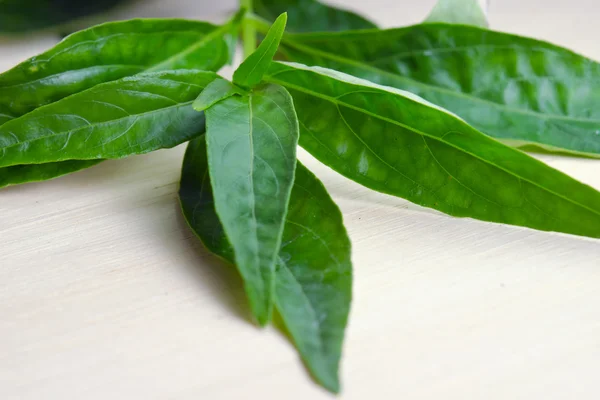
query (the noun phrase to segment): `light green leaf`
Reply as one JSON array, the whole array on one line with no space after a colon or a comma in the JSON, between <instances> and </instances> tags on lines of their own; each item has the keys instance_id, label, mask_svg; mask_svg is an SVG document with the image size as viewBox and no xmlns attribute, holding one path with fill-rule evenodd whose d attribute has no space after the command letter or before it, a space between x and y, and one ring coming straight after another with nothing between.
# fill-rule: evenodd
<instances>
[{"instance_id":1,"label":"light green leaf","mask_svg":"<svg viewBox=\"0 0 600 400\"><path fill-rule=\"evenodd\" d=\"M339 368L344 332L347 323L352 293L351 245L343 223L341 213L319 180L299 162L296 168L295 180L291 195L275 277L275 306L303 358L317 381L330 391L338 392L340 387L339 378ZM202 136L188 145L183 165L180 192L180 199L184 215L190 226L209 250L230 262L234 261L233 252L215 210L207 163L205 142Z\"/></svg>"},{"instance_id":2,"label":"light green leaf","mask_svg":"<svg viewBox=\"0 0 600 400\"><path fill-rule=\"evenodd\" d=\"M249 93L235 85L226 79L218 78L211 82L200 94L193 104L193 108L197 111L204 111L213 105L229 97L236 95L246 95Z\"/></svg>"},{"instance_id":3,"label":"light green leaf","mask_svg":"<svg viewBox=\"0 0 600 400\"><path fill-rule=\"evenodd\" d=\"M320 34L284 35L280 49L286 59L309 65L317 65L344 72L384 85L402 89L416 94L457 114L482 132L514 146L534 146L548 150L600 158L600 64L568 50L541 41L464 25L428 23L399 29Z\"/></svg>"},{"instance_id":4,"label":"light green leaf","mask_svg":"<svg viewBox=\"0 0 600 400\"><path fill-rule=\"evenodd\" d=\"M286 90L276 85L264 85L255 88L248 96L233 96L219 102L206 110L208 158L217 212L235 252L236 264L244 280L251 307L259 324L264 325L270 321L272 308L276 256L279 249L296 163L296 149L298 138L298 123L291 97Z\"/></svg>"},{"instance_id":5,"label":"light green leaf","mask_svg":"<svg viewBox=\"0 0 600 400\"><path fill-rule=\"evenodd\" d=\"M267 70L278 48L281 39L285 30L287 19L287 14L280 15L267 32L266 36L254 53L251 54L238 68L233 75L233 82L237 85L247 88L251 88L261 83L263 75Z\"/></svg>"},{"instance_id":6,"label":"light green leaf","mask_svg":"<svg viewBox=\"0 0 600 400\"><path fill-rule=\"evenodd\" d=\"M486 15L481 5L480 0L438 0L425 22L433 23L440 22L455 24L460 24L478 26L484 28L488 28L488 23Z\"/></svg>"},{"instance_id":7,"label":"light green leaf","mask_svg":"<svg viewBox=\"0 0 600 400\"><path fill-rule=\"evenodd\" d=\"M0 126L0 168L22 164L38 164L69 160L82 160L120 158L135 154L140 154L163 148L169 148L194 138L204 131L204 115L193 110L192 103L205 86L217 77L216 73L193 70L181 70L141 74L98 85L92 88L35 110L19 118L11 120Z\"/></svg>"},{"instance_id":8,"label":"light green leaf","mask_svg":"<svg viewBox=\"0 0 600 400\"><path fill-rule=\"evenodd\" d=\"M274 62L265 80L286 87L294 98L301 128L300 144L322 162L344 175L372 189L404 198L422 206L433 208L457 217L469 217L487 221L600 238L600 193L531 157L482 134L453 114L409 93L322 68Z\"/></svg>"},{"instance_id":9,"label":"light green leaf","mask_svg":"<svg viewBox=\"0 0 600 400\"><path fill-rule=\"evenodd\" d=\"M270 21L274 21L278 15L287 11L289 15L288 25L288 31L293 32L343 31L346 30L378 28L374 23L355 13L326 5L316 0L254 0L254 7L257 15Z\"/></svg>"}]
</instances>

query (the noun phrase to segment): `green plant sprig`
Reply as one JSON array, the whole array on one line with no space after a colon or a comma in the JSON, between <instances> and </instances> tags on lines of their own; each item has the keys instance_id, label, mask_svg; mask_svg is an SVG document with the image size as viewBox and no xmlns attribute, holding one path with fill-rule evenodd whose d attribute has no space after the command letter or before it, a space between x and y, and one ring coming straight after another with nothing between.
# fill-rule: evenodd
<instances>
[{"instance_id":1,"label":"green plant sprig","mask_svg":"<svg viewBox=\"0 0 600 400\"><path fill-rule=\"evenodd\" d=\"M599 64L563 48L532 39L491 31L476 0L441 0L424 23L408 27L383 30L364 17L310 0L242 0L239 13L222 25L176 19L139 19L98 25L70 35L53 48L0 75L0 187L55 178L112 159L168 148L189 142L183 163L179 198L186 221L208 250L235 265L242 277L252 313L260 326L268 325L277 311L315 380L332 392L340 391L339 367L352 296L351 244L340 211L320 181L295 158L298 144L327 166L362 185L451 215L548 231L600 238L600 193L520 151L518 146L600 159ZM245 58L229 82L215 73L232 60L240 30ZM265 36L257 47L257 32Z\"/></svg>"}]
</instances>

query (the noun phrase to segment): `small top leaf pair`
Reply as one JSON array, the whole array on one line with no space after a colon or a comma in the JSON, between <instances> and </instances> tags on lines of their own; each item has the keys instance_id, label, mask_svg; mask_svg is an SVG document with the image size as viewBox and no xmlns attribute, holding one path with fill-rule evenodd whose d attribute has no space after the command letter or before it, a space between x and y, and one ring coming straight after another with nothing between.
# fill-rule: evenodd
<instances>
[{"instance_id":1,"label":"small top leaf pair","mask_svg":"<svg viewBox=\"0 0 600 400\"><path fill-rule=\"evenodd\" d=\"M227 237L233 249L235 262L244 280L251 308L259 324L264 326L270 321L274 302L276 263L280 248L296 165L296 150L299 134L299 127L291 96L283 87L275 84L261 84L263 76L269 67L285 28L286 18L285 13L275 23L255 53L251 54L234 74L234 83L221 79L215 81L202 92L193 105L197 111L205 111L207 124L206 140L209 172L215 199L215 209Z\"/></svg>"},{"instance_id":2,"label":"small top leaf pair","mask_svg":"<svg viewBox=\"0 0 600 400\"><path fill-rule=\"evenodd\" d=\"M217 79L203 91L192 106L198 111L204 111L219 102L235 95L244 95L248 94L246 89L250 89L260 84L276 53L284 33L287 20L287 13L283 13L278 17L269 30L265 38L261 43L255 52L250 55L238 68L234 73L233 78L233 83L223 79Z\"/></svg>"}]
</instances>

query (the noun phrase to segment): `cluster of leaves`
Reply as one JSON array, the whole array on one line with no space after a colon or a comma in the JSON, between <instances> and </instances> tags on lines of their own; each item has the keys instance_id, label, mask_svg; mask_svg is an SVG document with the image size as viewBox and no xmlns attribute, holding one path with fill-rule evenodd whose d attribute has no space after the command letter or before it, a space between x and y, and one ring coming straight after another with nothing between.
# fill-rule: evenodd
<instances>
[{"instance_id":1,"label":"cluster of leaves","mask_svg":"<svg viewBox=\"0 0 600 400\"><path fill-rule=\"evenodd\" d=\"M339 367L343 339L350 308L352 280L351 247L339 210L317 178L295 159L298 144L335 171L363 185L454 216L600 238L600 193L527 155L518 146L600 159L598 63L545 42L487 30L485 18L474 0L441 0L424 24L383 31L361 16L310 0L256 0L253 14L244 9L221 27L202 22L170 19L134 20L104 24L72 34L55 47L0 75L0 187L49 179L86 168L105 160L140 154L189 142L183 164L180 191L181 208L191 228L210 251L236 265L243 278L252 312L260 326L269 323L275 308L316 380L330 391L339 392ZM239 31L245 29L247 57L228 82L214 73L231 60ZM255 52L255 30L266 35Z\"/></svg>"}]
</instances>

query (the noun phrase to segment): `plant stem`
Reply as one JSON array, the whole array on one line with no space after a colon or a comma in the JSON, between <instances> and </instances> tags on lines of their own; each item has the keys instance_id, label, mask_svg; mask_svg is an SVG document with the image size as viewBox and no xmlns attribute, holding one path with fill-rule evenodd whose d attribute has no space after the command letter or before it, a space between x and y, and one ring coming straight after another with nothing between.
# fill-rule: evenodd
<instances>
[{"instance_id":1,"label":"plant stem","mask_svg":"<svg viewBox=\"0 0 600 400\"><path fill-rule=\"evenodd\" d=\"M256 47L256 29L253 22L245 18L243 22L243 44L244 58L246 58L255 51ZM241 7L245 8L248 14L251 14L253 11L253 0L241 0Z\"/></svg>"}]
</instances>

